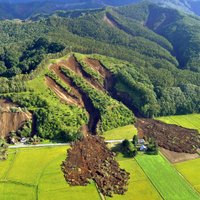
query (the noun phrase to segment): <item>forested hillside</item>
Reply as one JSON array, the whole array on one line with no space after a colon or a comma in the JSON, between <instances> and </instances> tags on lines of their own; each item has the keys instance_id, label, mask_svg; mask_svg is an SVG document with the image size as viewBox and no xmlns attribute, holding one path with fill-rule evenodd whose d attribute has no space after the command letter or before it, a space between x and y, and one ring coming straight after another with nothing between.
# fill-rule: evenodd
<instances>
[{"instance_id":1,"label":"forested hillside","mask_svg":"<svg viewBox=\"0 0 200 200\"><path fill-rule=\"evenodd\" d=\"M8 98L32 111L36 119L37 132L42 138L65 138L65 140L72 140L79 135L80 129L84 124L91 123L90 131L94 131L94 124L96 131L102 132L134 122L132 112L139 116L148 117L200 112L200 59L199 55L200 49L200 19L169 8L160 7L154 4L144 2L132 6L113 8L109 7L93 10L65 11L58 11L51 15L40 15L24 22L19 20L10 20L0 21L0 39L1 43L0 52L0 84L4 87L0 88L1 97ZM72 52L77 52L85 55L75 54L75 71L66 67L72 64L60 62L60 58ZM62 81L63 76L68 77L68 87ZM95 115L96 122L91 122L90 115ZM58 67L49 68L50 65L57 63ZM85 58L91 58L93 62L86 62ZM100 71L95 66L101 67ZM95 109L95 113L90 112Z\"/></svg>"},{"instance_id":2,"label":"forested hillside","mask_svg":"<svg viewBox=\"0 0 200 200\"><path fill-rule=\"evenodd\" d=\"M13 19L17 18L22 19L26 19L34 16L39 14L50 14L54 12L54 11L63 10L63 11L79 9L87 9L102 8L106 6L121 6L133 4L140 2L144 2L146 0L122 0L124 1L118 0L50 0L52 1L46 0L0 0L0 19ZM183 0L185 1L179 0L148 0L148 2L151 2L160 6L165 7L176 9L187 13L200 15L200 0Z\"/></svg>"},{"instance_id":3,"label":"forested hillside","mask_svg":"<svg viewBox=\"0 0 200 200\"><path fill-rule=\"evenodd\" d=\"M26 19L34 16L40 14L48 14L52 13L57 10L67 10L84 9L88 9L99 8L107 6L118 6L125 5L137 2L140 0L122 0L124 1L118 0L50 0L52 1L46 0L0 0L0 19L13 19L17 18L22 19Z\"/></svg>"}]
</instances>

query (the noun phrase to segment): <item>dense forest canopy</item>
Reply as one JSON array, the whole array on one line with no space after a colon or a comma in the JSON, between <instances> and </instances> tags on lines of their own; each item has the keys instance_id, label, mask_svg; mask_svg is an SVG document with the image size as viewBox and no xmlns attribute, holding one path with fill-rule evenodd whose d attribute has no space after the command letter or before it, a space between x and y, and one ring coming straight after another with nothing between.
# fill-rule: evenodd
<instances>
[{"instance_id":1,"label":"dense forest canopy","mask_svg":"<svg viewBox=\"0 0 200 200\"><path fill-rule=\"evenodd\" d=\"M0 0L0 19L13 19L17 18L22 19L26 19L34 16L40 14L48 14L52 13L57 10L62 10L67 11L65 10L85 9L102 8L106 6L120 6L132 4L145 1L146 0L122 0L124 1L118 0L50 0ZM182 11L187 13L200 15L200 0L183 0L185 1L179 0L147 0L160 6L178 9Z\"/></svg>"},{"instance_id":2,"label":"dense forest canopy","mask_svg":"<svg viewBox=\"0 0 200 200\"><path fill-rule=\"evenodd\" d=\"M200 37L200 19L192 15L188 15L173 9L160 7L154 4L143 2L143 3L116 8L110 7L93 10L61 11L57 11L51 15L38 15L27 21L15 20L8 20L0 21L0 39L1 43L0 52L0 83L4 86L0 88L0 92L2 97L10 98L22 105L31 109L34 111L39 121L40 132L45 132L52 139L54 134L49 129L43 130L48 127L63 127L62 132L71 130L75 133L79 129L71 127L80 127L80 125L87 121L84 111L76 108L68 108L68 117L74 122L64 120L61 113L64 112L64 108L60 107L56 110L40 93L34 92L34 87L29 85L27 81L33 80L46 70L48 63L48 59L61 56L70 52L77 52L85 54L101 54L95 57L115 74L115 89L118 94L127 98L127 105L136 110L143 116L150 117L164 115L183 114L196 112L200 112L200 45L199 41ZM112 128L106 121L109 118L102 108L100 103L97 107L105 114L105 130ZM68 124L68 128L60 124L64 123ZM123 112L119 106L119 114ZM72 135L65 138L72 139ZM81 80L77 79L79 85ZM90 94L96 96L94 92ZM59 129L55 134L58 135ZM71 78L75 78L73 74ZM54 121L56 115L57 120ZM43 121L46 117L47 121Z\"/></svg>"}]
</instances>

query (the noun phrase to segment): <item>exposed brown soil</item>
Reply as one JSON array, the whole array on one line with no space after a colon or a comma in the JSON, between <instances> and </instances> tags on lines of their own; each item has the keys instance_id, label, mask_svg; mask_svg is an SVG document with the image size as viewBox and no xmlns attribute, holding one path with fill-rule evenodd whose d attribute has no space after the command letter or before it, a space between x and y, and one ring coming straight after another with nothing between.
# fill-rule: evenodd
<instances>
[{"instance_id":1,"label":"exposed brown soil","mask_svg":"<svg viewBox=\"0 0 200 200\"><path fill-rule=\"evenodd\" d=\"M77 99L77 103L82 107L83 107L87 110L89 117L89 122L87 126L87 128L83 128L84 132L83 131L84 135L87 135L86 130L88 130L88 133L96 134L96 128L100 118L100 114L99 112L94 106L91 100L85 92L74 83L73 79L70 79L72 78L66 76L61 70L61 66L62 68L64 65L68 67L69 63L68 64L69 61L63 61L56 64L50 66L50 70L54 71L56 74L58 76L71 88L72 92L76 98ZM75 71L79 74L81 73L79 70L78 64L77 63L74 59L73 57L70 57L70 62L72 66L71 65L70 69Z\"/></svg>"},{"instance_id":2,"label":"exposed brown soil","mask_svg":"<svg viewBox=\"0 0 200 200\"><path fill-rule=\"evenodd\" d=\"M54 80L47 76L45 78L47 86L53 91L55 92L60 99L70 105L75 105L79 107L83 107L83 106L79 100L79 99L74 96L73 96L70 94L65 90L58 85L56 83Z\"/></svg>"},{"instance_id":3,"label":"exposed brown soil","mask_svg":"<svg viewBox=\"0 0 200 200\"><path fill-rule=\"evenodd\" d=\"M106 78L106 77L110 76L110 74L108 70L104 67L102 65L98 60L90 58L86 58L85 61L87 65L88 63L88 67L89 66L95 71L99 73L102 77L102 78Z\"/></svg>"},{"instance_id":4,"label":"exposed brown soil","mask_svg":"<svg viewBox=\"0 0 200 200\"><path fill-rule=\"evenodd\" d=\"M67 155L68 155L67 159L63 162L62 167L62 171L64 172L64 176L66 180L69 184L73 186L80 185L84 186L89 183L89 179L93 179L96 183L99 189L102 194L110 196L114 193L119 194L123 194L127 189L127 184L129 177L129 173L122 169L120 169L119 165L114 159L114 154L107 148L106 144L103 139L98 136L94 136L88 135L90 136L85 137L80 141L75 142L72 146L68 151Z\"/></svg>"},{"instance_id":5,"label":"exposed brown soil","mask_svg":"<svg viewBox=\"0 0 200 200\"><path fill-rule=\"evenodd\" d=\"M84 105L82 99L82 97L78 90L74 87L74 85L70 79L62 73L60 66L61 65L55 64L50 66L50 70L54 71L55 74L67 85L71 88L71 94L69 95L73 95L75 99L76 97L78 100L78 104L79 102L80 106L83 106Z\"/></svg>"},{"instance_id":6,"label":"exposed brown soil","mask_svg":"<svg viewBox=\"0 0 200 200\"><path fill-rule=\"evenodd\" d=\"M106 14L103 19L103 21L109 25L109 26L118 28L119 29L123 30L122 26L114 19L110 13L106 13Z\"/></svg>"},{"instance_id":7,"label":"exposed brown soil","mask_svg":"<svg viewBox=\"0 0 200 200\"><path fill-rule=\"evenodd\" d=\"M113 27L117 27L117 24L113 21L109 19L107 15L105 15L103 19L103 21L109 25L109 26Z\"/></svg>"},{"instance_id":8,"label":"exposed brown soil","mask_svg":"<svg viewBox=\"0 0 200 200\"><path fill-rule=\"evenodd\" d=\"M138 130L140 136L143 135L149 138L150 137L155 138L159 146L169 150L172 151L184 153L188 153L193 154L197 152L197 148L199 148L200 146L200 136L197 130L189 129L185 128L175 125L166 124L160 121L155 120L151 119L138 119L136 123L136 127Z\"/></svg>"},{"instance_id":9,"label":"exposed brown soil","mask_svg":"<svg viewBox=\"0 0 200 200\"><path fill-rule=\"evenodd\" d=\"M16 112L11 112L10 108L17 108L17 105L10 102L6 100L0 100L0 109L1 107L0 114L0 136L5 137L12 131L16 131L21 128L24 124L26 122L32 119L32 114L29 112L24 112L20 111Z\"/></svg>"},{"instance_id":10,"label":"exposed brown soil","mask_svg":"<svg viewBox=\"0 0 200 200\"><path fill-rule=\"evenodd\" d=\"M180 153L172 151L162 148L160 148L161 153L172 163L177 163L189 160L200 158L199 154L195 153L197 154L181 153Z\"/></svg>"},{"instance_id":11,"label":"exposed brown soil","mask_svg":"<svg viewBox=\"0 0 200 200\"><path fill-rule=\"evenodd\" d=\"M78 75L84 78L87 83L94 88L98 89L99 90L103 90L104 92L104 89L102 85L100 84L98 80L97 80L88 73L85 71L84 70L80 63L76 60L76 59L73 55L71 56L65 61L62 61L58 64L61 66L66 67L74 72Z\"/></svg>"}]
</instances>

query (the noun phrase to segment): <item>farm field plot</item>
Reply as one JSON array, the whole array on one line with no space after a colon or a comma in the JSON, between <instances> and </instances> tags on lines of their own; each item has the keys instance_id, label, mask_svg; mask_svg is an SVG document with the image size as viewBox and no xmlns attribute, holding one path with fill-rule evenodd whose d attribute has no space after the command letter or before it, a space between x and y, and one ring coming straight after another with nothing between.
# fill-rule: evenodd
<instances>
[{"instance_id":1,"label":"farm field plot","mask_svg":"<svg viewBox=\"0 0 200 200\"><path fill-rule=\"evenodd\" d=\"M187 161L176 164L175 165L176 169L187 179L196 190L200 193L200 169L199 171L200 167L200 159L196 159L188 161Z\"/></svg>"},{"instance_id":2,"label":"farm field plot","mask_svg":"<svg viewBox=\"0 0 200 200\"><path fill-rule=\"evenodd\" d=\"M121 167L122 168L126 169L130 174L130 178L129 183L128 190L126 194L122 196L120 195L114 195L113 198L108 198L107 196L106 200L133 200L131 199L144 200L149 199L154 200L158 200L162 199L158 192L157 191L151 183L148 178L134 159L130 159L124 158L123 157L119 155L117 158L118 161Z\"/></svg>"},{"instance_id":3,"label":"farm field plot","mask_svg":"<svg viewBox=\"0 0 200 200\"><path fill-rule=\"evenodd\" d=\"M53 147L31 148L25 149L9 150L9 157L7 161L0 161L0 199L5 200L42 200L49 199L47 200L66 199L83 200L87 198L88 200L92 199L99 200L100 198L98 193L94 184L92 183L86 187L71 187L66 183L62 173L60 167L61 162L65 159L66 155L66 151L67 147Z\"/></svg>"},{"instance_id":4,"label":"farm field plot","mask_svg":"<svg viewBox=\"0 0 200 200\"><path fill-rule=\"evenodd\" d=\"M182 177L181 177L173 166L164 158L160 155L153 156L145 155L140 155L136 157L136 159L139 164L143 169L146 174L160 193L165 200L195 200L199 200L200 198L200 197L197 191L193 189L191 185Z\"/></svg>"},{"instance_id":5,"label":"farm field plot","mask_svg":"<svg viewBox=\"0 0 200 200\"><path fill-rule=\"evenodd\" d=\"M189 115L184 115L170 116L157 118L157 119L169 124L174 124L179 125L183 127L194 129L198 130L200 134L200 114L191 114Z\"/></svg>"},{"instance_id":6,"label":"farm field plot","mask_svg":"<svg viewBox=\"0 0 200 200\"><path fill-rule=\"evenodd\" d=\"M137 134L137 129L132 125L128 125L123 127L122 127L111 130L104 133L103 134L102 136L106 139L104 140L117 140L130 139L134 138L132 137Z\"/></svg>"}]
</instances>

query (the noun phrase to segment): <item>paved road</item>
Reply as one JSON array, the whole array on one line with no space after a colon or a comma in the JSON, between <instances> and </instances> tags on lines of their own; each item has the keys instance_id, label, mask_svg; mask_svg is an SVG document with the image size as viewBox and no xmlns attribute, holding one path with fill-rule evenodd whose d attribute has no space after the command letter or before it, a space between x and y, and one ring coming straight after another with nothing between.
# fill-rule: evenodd
<instances>
[{"instance_id":1,"label":"paved road","mask_svg":"<svg viewBox=\"0 0 200 200\"><path fill-rule=\"evenodd\" d=\"M51 144L45 144L29 145L20 144L16 145L10 145L9 148L11 149L22 148L26 148L41 147L49 147L64 146L70 146L70 143L53 143ZM106 143L120 143L124 140L107 140Z\"/></svg>"}]
</instances>

